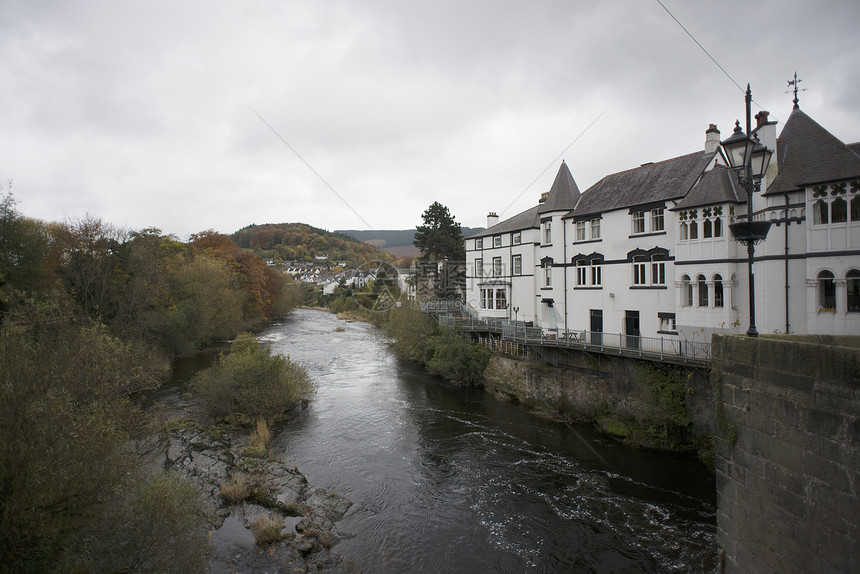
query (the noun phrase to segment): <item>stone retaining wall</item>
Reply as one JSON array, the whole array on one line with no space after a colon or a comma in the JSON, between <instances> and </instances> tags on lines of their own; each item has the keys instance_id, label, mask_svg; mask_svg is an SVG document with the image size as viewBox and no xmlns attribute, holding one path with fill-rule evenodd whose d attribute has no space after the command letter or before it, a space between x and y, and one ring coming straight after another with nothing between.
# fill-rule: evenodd
<instances>
[{"instance_id":1,"label":"stone retaining wall","mask_svg":"<svg viewBox=\"0 0 860 574\"><path fill-rule=\"evenodd\" d=\"M729 573L792 572L860 572L860 504L858 500L860 474L860 337L766 336L755 338L733 335L715 335L713 341L713 368L711 376L716 398L716 467L720 571Z\"/></svg>"}]
</instances>

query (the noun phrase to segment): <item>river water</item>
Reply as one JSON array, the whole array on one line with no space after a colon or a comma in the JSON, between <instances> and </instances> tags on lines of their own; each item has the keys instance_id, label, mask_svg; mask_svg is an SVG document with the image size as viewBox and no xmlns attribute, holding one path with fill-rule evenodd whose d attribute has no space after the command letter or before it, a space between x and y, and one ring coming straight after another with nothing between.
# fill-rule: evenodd
<instances>
[{"instance_id":1,"label":"river water","mask_svg":"<svg viewBox=\"0 0 860 574\"><path fill-rule=\"evenodd\" d=\"M713 572L715 568L715 488L713 475L695 460L629 449L589 430L534 417L525 407L497 400L482 391L455 387L392 355L384 332L365 323L347 323L326 312L302 309L260 335L274 350L304 364L317 384L317 394L309 406L273 434L274 453L299 467L312 484L337 491L354 501L354 507L338 526L345 538L334 547L349 571L370 573Z\"/></svg>"}]
</instances>

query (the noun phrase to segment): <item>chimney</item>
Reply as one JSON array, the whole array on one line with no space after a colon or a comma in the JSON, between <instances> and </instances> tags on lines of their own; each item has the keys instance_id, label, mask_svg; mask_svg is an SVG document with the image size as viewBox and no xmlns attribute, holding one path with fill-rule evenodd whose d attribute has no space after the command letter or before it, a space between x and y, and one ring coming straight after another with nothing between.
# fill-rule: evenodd
<instances>
[{"instance_id":1,"label":"chimney","mask_svg":"<svg viewBox=\"0 0 860 574\"><path fill-rule=\"evenodd\" d=\"M499 222L499 216L494 212L489 212L487 216L487 228L491 228Z\"/></svg>"},{"instance_id":2,"label":"chimney","mask_svg":"<svg viewBox=\"0 0 860 574\"><path fill-rule=\"evenodd\" d=\"M756 133L761 143L774 151L774 155L771 159L765 180L762 185L765 192L767 185L775 179L779 171L777 156L775 152L777 152L776 121L769 120L769 112L762 110L755 115L756 125Z\"/></svg>"},{"instance_id":3,"label":"chimney","mask_svg":"<svg viewBox=\"0 0 860 574\"><path fill-rule=\"evenodd\" d=\"M539 200L539 204L541 204L545 203L549 194L549 192L542 192Z\"/></svg>"},{"instance_id":4,"label":"chimney","mask_svg":"<svg viewBox=\"0 0 860 574\"><path fill-rule=\"evenodd\" d=\"M705 153L707 155L714 153L718 148L720 144L720 132L715 124L709 124L709 128L706 130Z\"/></svg>"}]
</instances>

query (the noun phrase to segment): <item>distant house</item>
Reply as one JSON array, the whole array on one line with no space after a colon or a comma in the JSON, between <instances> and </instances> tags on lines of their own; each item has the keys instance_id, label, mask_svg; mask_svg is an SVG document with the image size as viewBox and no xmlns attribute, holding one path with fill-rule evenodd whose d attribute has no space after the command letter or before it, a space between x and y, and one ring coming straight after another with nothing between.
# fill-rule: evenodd
<instances>
[{"instance_id":1,"label":"distant house","mask_svg":"<svg viewBox=\"0 0 860 574\"><path fill-rule=\"evenodd\" d=\"M745 332L749 322L747 250L730 235L729 224L747 219L747 196L721 152L719 130L712 124L706 129L704 150L608 175L581 194L565 162L561 164L551 188L534 207L503 221L490 212L487 229L466 239L467 267L467 305L479 316L531 322L546 331L576 331L599 340L603 332L630 336L630 344L637 344L638 336L677 340L708 340L713 332ZM758 138L776 152L762 185L762 194L754 198L754 219L773 222L767 240L756 247L756 297L758 331L860 335L860 144L846 145L796 107L777 138L776 126L763 111L756 117Z\"/></svg>"}]
</instances>

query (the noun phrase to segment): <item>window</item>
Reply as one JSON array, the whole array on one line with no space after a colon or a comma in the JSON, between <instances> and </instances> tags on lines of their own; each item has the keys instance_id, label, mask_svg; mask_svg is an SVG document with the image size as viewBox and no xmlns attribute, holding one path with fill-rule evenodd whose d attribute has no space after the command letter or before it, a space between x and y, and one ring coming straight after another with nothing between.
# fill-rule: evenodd
<instances>
[{"instance_id":1,"label":"window","mask_svg":"<svg viewBox=\"0 0 860 574\"><path fill-rule=\"evenodd\" d=\"M860 312L860 270L852 269L846 274L847 298L847 312Z\"/></svg>"},{"instance_id":2,"label":"window","mask_svg":"<svg viewBox=\"0 0 860 574\"><path fill-rule=\"evenodd\" d=\"M552 283L552 270L551 266L547 264L544 269L544 287L550 287Z\"/></svg>"},{"instance_id":3,"label":"window","mask_svg":"<svg viewBox=\"0 0 860 574\"><path fill-rule=\"evenodd\" d=\"M646 267L646 258L643 256L633 256L633 281L634 285L645 285L646 281L645 275Z\"/></svg>"},{"instance_id":4,"label":"window","mask_svg":"<svg viewBox=\"0 0 860 574\"><path fill-rule=\"evenodd\" d=\"M514 255L511 260L512 272L513 275L522 275L522 255Z\"/></svg>"},{"instance_id":5,"label":"window","mask_svg":"<svg viewBox=\"0 0 860 574\"><path fill-rule=\"evenodd\" d=\"M683 275L681 280L682 296L682 306L692 307L693 303L693 291L691 279L687 274Z\"/></svg>"},{"instance_id":6,"label":"window","mask_svg":"<svg viewBox=\"0 0 860 574\"><path fill-rule=\"evenodd\" d=\"M718 217L714 219L714 226L713 235L716 239L716 237L722 237L723 235L722 218Z\"/></svg>"},{"instance_id":7,"label":"window","mask_svg":"<svg viewBox=\"0 0 860 574\"><path fill-rule=\"evenodd\" d=\"M548 221L544 223L544 243L547 244L551 244L552 242L551 229L551 223L552 222Z\"/></svg>"},{"instance_id":8,"label":"window","mask_svg":"<svg viewBox=\"0 0 860 574\"><path fill-rule=\"evenodd\" d=\"M591 267L592 285L597 286L602 285L602 260L598 259L593 259L591 262Z\"/></svg>"},{"instance_id":9,"label":"window","mask_svg":"<svg viewBox=\"0 0 860 574\"><path fill-rule=\"evenodd\" d=\"M651 283L657 285L665 285L666 280L665 275L665 256L661 254L656 254L652 256L652 272Z\"/></svg>"},{"instance_id":10,"label":"window","mask_svg":"<svg viewBox=\"0 0 860 574\"><path fill-rule=\"evenodd\" d=\"M813 224L825 224L829 223L829 216L828 205L826 201L820 199L813 204Z\"/></svg>"},{"instance_id":11,"label":"window","mask_svg":"<svg viewBox=\"0 0 860 574\"><path fill-rule=\"evenodd\" d=\"M685 221L680 224L680 240L685 241L688 239L688 225Z\"/></svg>"},{"instance_id":12,"label":"window","mask_svg":"<svg viewBox=\"0 0 860 574\"><path fill-rule=\"evenodd\" d=\"M496 297L495 302L495 309L502 310L507 308L506 295L506 289L496 289L495 293Z\"/></svg>"},{"instance_id":13,"label":"window","mask_svg":"<svg viewBox=\"0 0 860 574\"><path fill-rule=\"evenodd\" d=\"M487 298L486 294L487 290L484 289L480 289L480 308L482 309L486 309L487 307Z\"/></svg>"},{"instance_id":14,"label":"window","mask_svg":"<svg viewBox=\"0 0 860 574\"><path fill-rule=\"evenodd\" d=\"M818 277L819 297L819 303L820 311L835 311L836 303L836 292L835 279L833 273L825 270L819 273Z\"/></svg>"},{"instance_id":15,"label":"window","mask_svg":"<svg viewBox=\"0 0 860 574\"><path fill-rule=\"evenodd\" d=\"M483 277L483 259L479 258L475 260L475 277L479 278Z\"/></svg>"},{"instance_id":16,"label":"window","mask_svg":"<svg viewBox=\"0 0 860 574\"><path fill-rule=\"evenodd\" d=\"M502 275L502 264L501 257L493 257L493 276L498 277Z\"/></svg>"},{"instance_id":17,"label":"window","mask_svg":"<svg viewBox=\"0 0 860 574\"><path fill-rule=\"evenodd\" d=\"M708 287L706 279L704 275L700 275L697 277L698 295L698 307L708 307L709 303L708 291Z\"/></svg>"},{"instance_id":18,"label":"window","mask_svg":"<svg viewBox=\"0 0 860 574\"><path fill-rule=\"evenodd\" d=\"M659 330L660 333L676 333L675 318L675 313L658 313L658 318L660 327Z\"/></svg>"},{"instance_id":19,"label":"window","mask_svg":"<svg viewBox=\"0 0 860 574\"><path fill-rule=\"evenodd\" d=\"M713 228L711 219L706 219L703 223L703 238L711 238L713 233Z\"/></svg>"},{"instance_id":20,"label":"window","mask_svg":"<svg viewBox=\"0 0 860 574\"><path fill-rule=\"evenodd\" d=\"M600 219L593 219L590 221L591 235L591 239L600 239Z\"/></svg>"},{"instance_id":21,"label":"window","mask_svg":"<svg viewBox=\"0 0 860 574\"><path fill-rule=\"evenodd\" d=\"M713 279L714 283L714 306L718 308L724 308L724 294L722 278L720 274L716 274Z\"/></svg>"},{"instance_id":22,"label":"window","mask_svg":"<svg viewBox=\"0 0 860 574\"><path fill-rule=\"evenodd\" d=\"M521 243L521 232L514 232L511 237L511 241L512 245L517 245Z\"/></svg>"},{"instance_id":23,"label":"window","mask_svg":"<svg viewBox=\"0 0 860 574\"><path fill-rule=\"evenodd\" d=\"M493 247L498 248L496 247L501 247L502 244L502 240L501 236L494 236L493 239Z\"/></svg>"},{"instance_id":24,"label":"window","mask_svg":"<svg viewBox=\"0 0 860 574\"><path fill-rule=\"evenodd\" d=\"M698 225L696 221L691 221L689 225L689 239L698 239Z\"/></svg>"},{"instance_id":25,"label":"window","mask_svg":"<svg viewBox=\"0 0 860 574\"><path fill-rule=\"evenodd\" d=\"M483 247L483 242L482 238L480 238L475 240L475 249L478 250L482 249Z\"/></svg>"},{"instance_id":26,"label":"window","mask_svg":"<svg viewBox=\"0 0 860 574\"><path fill-rule=\"evenodd\" d=\"M632 234L645 233L645 215L643 211L632 212Z\"/></svg>"},{"instance_id":27,"label":"window","mask_svg":"<svg viewBox=\"0 0 860 574\"><path fill-rule=\"evenodd\" d=\"M851 200L850 207L850 222L860 222L860 196L856 196Z\"/></svg>"},{"instance_id":28,"label":"window","mask_svg":"<svg viewBox=\"0 0 860 574\"><path fill-rule=\"evenodd\" d=\"M835 198L831 204L831 223L847 223L847 202L842 198Z\"/></svg>"},{"instance_id":29,"label":"window","mask_svg":"<svg viewBox=\"0 0 860 574\"><path fill-rule=\"evenodd\" d=\"M577 286L583 286L587 285L587 275L586 260L582 259L576 261L576 266L577 278L576 282Z\"/></svg>"},{"instance_id":30,"label":"window","mask_svg":"<svg viewBox=\"0 0 860 574\"><path fill-rule=\"evenodd\" d=\"M582 241L586 240L586 221L577 221L576 224L576 241Z\"/></svg>"},{"instance_id":31,"label":"window","mask_svg":"<svg viewBox=\"0 0 860 574\"><path fill-rule=\"evenodd\" d=\"M664 208L656 208L651 210L651 232L664 231Z\"/></svg>"}]
</instances>

